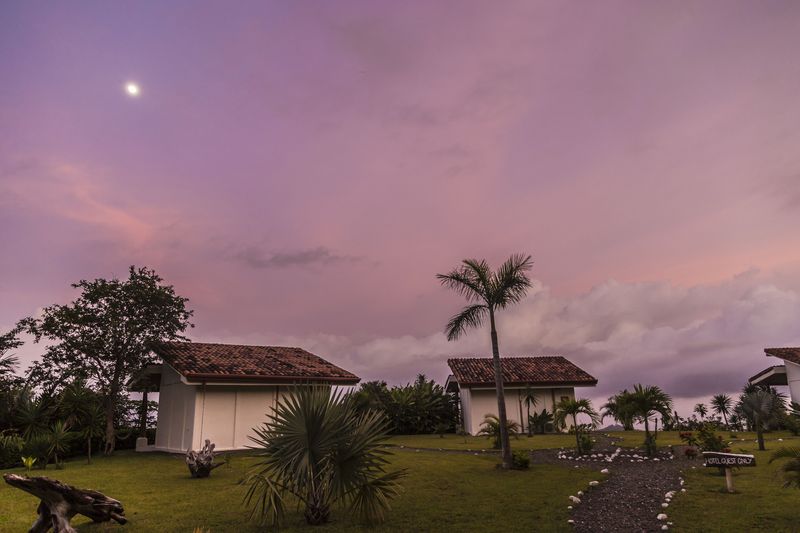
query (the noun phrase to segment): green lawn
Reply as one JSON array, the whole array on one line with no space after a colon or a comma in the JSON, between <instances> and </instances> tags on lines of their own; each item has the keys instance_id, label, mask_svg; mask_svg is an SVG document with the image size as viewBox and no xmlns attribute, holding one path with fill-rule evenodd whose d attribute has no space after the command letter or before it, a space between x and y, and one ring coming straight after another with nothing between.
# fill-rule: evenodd
<instances>
[{"instance_id":1,"label":"green lawn","mask_svg":"<svg viewBox=\"0 0 800 533\"><path fill-rule=\"evenodd\" d=\"M643 445L644 439L644 431L635 430L633 431L626 431L610 432L612 440L620 447L638 447ZM731 449L735 452L738 447L751 445L756 438L756 432L735 432L736 438L730 439L731 432L717 432L727 442L732 442ZM680 440L679 431L658 431L657 442L659 446L679 445L686 444ZM800 446L800 437L794 437L787 431L775 431L764 434L767 442L775 441L779 438L796 443Z\"/></svg>"},{"instance_id":2,"label":"green lawn","mask_svg":"<svg viewBox=\"0 0 800 533\"><path fill-rule=\"evenodd\" d=\"M768 441L765 452L757 452L757 445L751 441L733 448L733 453L753 453L756 457L757 467L743 468L734 471L734 485L737 492L731 495L725 492L725 478L719 474L717 469L702 467L702 462L698 458L695 470L689 466L685 472L686 492L676 497L666 512L677 530L699 532L737 532L741 531L800 532L800 490L793 488L784 488L778 462L769 465L769 456L784 445L799 446L800 440L782 442Z\"/></svg>"},{"instance_id":3,"label":"green lawn","mask_svg":"<svg viewBox=\"0 0 800 533\"><path fill-rule=\"evenodd\" d=\"M468 436L464 437L452 434L445 434L442 438L438 435L422 434L424 435L401 435L391 437L387 442L392 445L413 448L453 450L492 451L492 441L486 437ZM575 436L567 434L544 434L546 435L522 436L510 439L512 449L530 450L539 449L551 449L575 447Z\"/></svg>"},{"instance_id":4,"label":"green lawn","mask_svg":"<svg viewBox=\"0 0 800 533\"><path fill-rule=\"evenodd\" d=\"M505 472L495 468L496 457L413 451L398 449L392 457L392 467L409 469L409 476L403 481L404 492L396 502L383 527L368 529L353 522L339 509L334 514L334 523L314 531L448 531L568 531L567 496L585 488L597 475L587 470L537 464L528 471ZM47 475L84 488L94 488L122 501L130 522L124 528L114 525L92 525L87 519L76 517L72 523L80 525L79 531L117 531L121 533L148 531L191 531L200 525L214 532L236 532L260 531L256 524L247 521L246 512L241 503L244 487L238 483L252 460L244 456L234 456L230 467L217 468L209 479L191 479L181 457L158 454L136 454L132 452L119 452L113 458L98 458L92 466L78 459L68 463L65 470L32 471L34 475ZM0 487L0 531L26 531L34 521L37 501L31 496L3 483ZM300 514L293 513L282 531L306 530Z\"/></svg>"}]
</instances>

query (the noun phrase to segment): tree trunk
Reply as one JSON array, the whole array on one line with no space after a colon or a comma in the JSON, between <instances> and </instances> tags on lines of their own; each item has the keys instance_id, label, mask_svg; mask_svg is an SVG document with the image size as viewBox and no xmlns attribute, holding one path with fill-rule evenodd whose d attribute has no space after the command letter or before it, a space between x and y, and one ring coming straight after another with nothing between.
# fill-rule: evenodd
<instances>
[{"instance_id":1,"label":"tree trunk","mask_svg":"<svg viewBox=\"0 0 800 533\"><path fill-rule=\"evenodd\" d=\"M498 408L498 416L500 424L500 441L502 453L502 467L509 470L512 466L512 455L508 430L502 371L500 360L498 337L497 333L493 308L489 307L489 311L491 330L491 336L493 355L493 360Z\"/></svg>"},{"instance_id":2,"label":"tree trunk","mask_svg":"<svg viewBox=\"0 0 800 533\"><path fill-rule=\"evenodd\" d=\"M185 459L191 475L194 478L202 478L209 477L212 470L220 466L225 463L213 463L215 445L206 438L203 448L198 452L188 450Z\"/></svg>"},{"instance_id":3,"label":"tree trunk","mask_svg":"<svg viewBox=\"0 0 800 533\"><path fill-rule=\"evenodd\" d=\"M580 438L577 422L577 416L573 414L573 422L576 438L576 449L578 454L581 455L583 453L581 449Z\"/></svg>"},{"instance_id":4,"label":"tree trunk","mask_svg":"<svg viewBox=\"0 0 800 533\"><path fill-rule=\"evenodd\" d=\"M529 437L533 435L533 432L530 420L530 402L528 402L527 407L527 423L528 427L527 428Z\"/></svg>"},{"instance_id":5,"label":"tree trunk","mask_svg":"<svg viewBox=\"0 0 800 533\"><path fill-rule=\"evenodd\" d=\"M113 453L115 446L114 412L116 407L116 392L112 391L109 395L106 404L106 426L105 435L104 454L109 455Z\"/></svg>"},{"instance_id":6,"label":"tree trunk","mask_svg":"<svg viewBox=\"0 0 800 533\"><path fill-rule=\"evenodd\" d=\"M645 431L646 435L646 453L650 456L652 455L651 448L651 443L650 445L651 440L649 428L648 416L646 415L644 418Z\"/></svg>"},{"instance_id":7,"label":"tree trunk","mask_svg":"<svg viewBox=\"0 0 800 533\"><path fill-rule=\"evenodd\" d=\"M758 448L760 451L764 451L765 447L763 433L763 427L761 423L759 415L754 415L754 423L756 427L757 436L758 444Z\"/></svg>"},{"instance_id":8,"label":"tree trunk","mask_svg":"<svg viewBox=\"0 0 800 533\"><path fill-rule=\"evenodd\" d=\"M87 438L87 464L91 464L91 453L92 449L91 444L91 436Z\"/></svg>"},{"instance_id":9,"label":"tree trunk","mask_svg":"<svg viewBox=\"0 0 800 533\"><path fill-rule=\"evenodd\" d=\"M70 519L77 514L81 514L96 522L105 522L113 520L123 525L127 522L121 502L96 491L76 488L46 477L36 477L30 478L12 474L4 474L4 478L7 483L12 486L40 498L40 503L37 509L39 516L28 533L45 533L52 527L56 533L76 533L75 529L70 525Z\"/></svg>"},{"instance_id":10,"label":"tree trunk","mask_svg":"<svg viewBox=\"0 0 800 533\"><path fill-rule=\"evenodd\" d=\"M146 389L142 393L142 403L140 416L140 420L139 437L146 437L147 424L148 404L148 393Z\"/></svg>"},{"instance_id":11,"label":"tree trunk","mask_svg":"<svg viewBox=\"0 0 800 533\"><path fill-rule=\"evenodd\" d=\"M727 429L728 426L728 423L726 413L725 411L722 411L722 414L724 419L724 423Z\"/></svg>"}]
</instances>

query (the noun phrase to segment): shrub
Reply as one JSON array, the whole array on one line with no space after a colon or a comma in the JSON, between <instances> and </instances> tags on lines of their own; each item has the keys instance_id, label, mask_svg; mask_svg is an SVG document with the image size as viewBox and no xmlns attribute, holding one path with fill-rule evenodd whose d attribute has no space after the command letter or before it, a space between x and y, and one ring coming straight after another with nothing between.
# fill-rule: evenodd
<instances>
[{"instance_id":1,"label":"shrub","mask_svg":"<svg viewBox=\"0 0 800 533\"><path fill-rule=\"evenodd\" d=\"M514 469L521 470L528 469L530 465L530 457L528 453L523 451L518 450L513 452L512 459L512 468Z\"/></svg>"},{"instance_id":2,"label":"shrub","mask_svg":"<svg viewBox=\"0 0 800 533\"><path fill-rule=\"evenodd\" d=\"M691 447L685 449L684 453L687 459L694 459L697 457L698 453L696 449Z\"/></svg>"},{"instance_id":3,"label":"shrub","mask_svg":"<svg viewBox=\"0 0 800 533\"><path fill-rule=\"evenodd\" d=\"M20 461L20 455L24 442L22 438L16 435L10 434L0 435L0 468L9 468L17 465Z\"/></svg>"},{"instance_id":4,"label":"shrub","mask_svg":"<svg viewBox=\"0 0 800 533\"><path fill-rule=\"evenodd\" d=\"M405 471L387 471L388 461L383 445L387 437L388 422L383 414L374 410L359 413L351 396L347 396L324 387L302 387L281 401L273 411L272 418L255 430L254 447L260 460L253 467L245 482L250 485L244 500L252 509L252 515L276 527L285 516L286 504L294 505L294 501L302 502L307 523L314 525L328 522L333 508L339 506L371 523L380 522L389 508L390 500L397 496L400 490L399 480L405 475Z\"/></svg>"},{"instance_id":5,"label":"shrub","mask_svg":"<svg viewBox=\"0 0 800 533\"><path fill-rule=\"evenodd\" d=\"M589 454L592 450L595 444L590 434L582 434L580 437L580 453L585 454Z\"/></svg>"},{"instance_id":6,"label":"shrub","mask_svg":"<svg viewBox=\"0 0 800 533\"><path fill-rule=\"evenodd\" d=\"M487 436L493 440L493 449L501 449L500 436L500 423L499 419L496 415L486 414L478 435L482 435ZM517 437L519 432L520 426L515 421L507 420L507 428L509 437Z\"/></svg>"},{"instance_id":7,"label":"shrub","mask_svg":"<svg viewBox=\"0 0 800 533\"><path fill-rule=\"evenodd\" d=\"M714 426L712 424L706 423L699 429L697 437L697 443L703 451L718 452L722 452L727 448L723 441L722 436L716 434Z\"/></svg>"},{"instance_id":8,"label":"shrub","mask_svg":"<svg viewBox=\"0 0 800 533\"><path fill-rule=\"evenodd\" d=\"M22 455L29 457L33 457L40 466L40 468L45 469L50 457L50 438L45 434L35 434L26 440L22 449Z\"/></svg>"}]
</instances>

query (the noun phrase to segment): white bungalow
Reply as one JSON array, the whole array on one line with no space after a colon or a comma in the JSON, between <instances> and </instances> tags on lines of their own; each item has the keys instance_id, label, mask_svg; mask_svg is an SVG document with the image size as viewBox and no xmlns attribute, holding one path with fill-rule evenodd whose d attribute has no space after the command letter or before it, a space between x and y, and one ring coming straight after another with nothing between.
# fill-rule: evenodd
<instances>
[{"instance_id":1,"label":"white bungalow","mask_svg":"<svg viewBox=\"0 0 800 533\"><path fill-rule=\"evenodd\" d=\"M531 414L547 409L552 414L557 403L566 398L575 399L575 387L596 385L598 380L562 356L542 356L538 357L501 357L507 418L518 423L524 431L528 428L528 408L524 400L525 392L529 389L534 392L536 403L530 407ZM497 403L494 370L492 358L454 358L447 361L453 374L447 378L446 390L458 394L463 427L468 434L477 434L486 414L497 415Z\"/></svg>"},{"instance_id":2,"label":"white bungalow","mask_svg":"<svg viewBox=\"0 0 800 533\"><path fill-rule=\"evenodd\" d=\"M132 381L133 390L159 391L158 417L155 444L146 448L160 451L177 452L201 448L205 439L210 439L218 450L242 449L253 443L249 438L253 433L252 428L262 425L279 401L293 386L313 384L340 385L355 385L361 378L317 356L299 348L268 346L253 346L184 342L167 342L154 347L153 352L163 360L162 364L149 366ZM140 442L136 449L143 449Z\"/></svg>"},{"instance_id":3,"label":"white bungalow","mask_svg":"<svg viewBox=\"0 0 800 533\"><path fill-rule=\"evenodd\" d=\"M791 401L800 403L800 347L786 347L782 348L767 348L764 350L767 356L775 357L783 360L783 364L769 367L750 378L749 382L756 385L779 386L788 386Z\"/></svg>"}]
</instances>

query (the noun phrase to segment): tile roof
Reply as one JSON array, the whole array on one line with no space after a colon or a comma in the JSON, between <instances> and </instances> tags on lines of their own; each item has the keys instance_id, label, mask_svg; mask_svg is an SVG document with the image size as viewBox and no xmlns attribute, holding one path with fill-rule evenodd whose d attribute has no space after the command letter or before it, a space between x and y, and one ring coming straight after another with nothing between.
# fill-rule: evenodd
<instances>
[{"instance_id":1,"label":"tile roof","mask_svg":"<svg viewBox=\"0 0 800 533\"><path fill-rule=\"evenodd\" d=\"M796 364L800 364L800 347L784 347L780 348L765 348L765 353L769 356L773 356Z\"/></svg>"},{"instance_id":2,"label":"tile roof","mask_svg":"<svg viewBox=\"0 0 800 533\"><path fill-rule=\"evenodd\" d=\"M557 385L595 385L598 380L562 356L540 356L538 357L501 357L501 365L503 372L504 384ZM494 385L494 372L492 358L454 358L447 361L456 379L460 385Z\"/></svg>"},{"instance_id":3,"label":"tile roof","mask_svg":"<svg viewBox=\"0 0 800 533\"><path fill-rule=\"evenodd\" d=\"M361 378L301 348L272 346L254 346L210 343L182 342L164 342L153 346L153 351L188 380L192 381L219 382L248 382L261 383L319 381L339 384L356 384Z\"/></svg>"}]
</instances>

